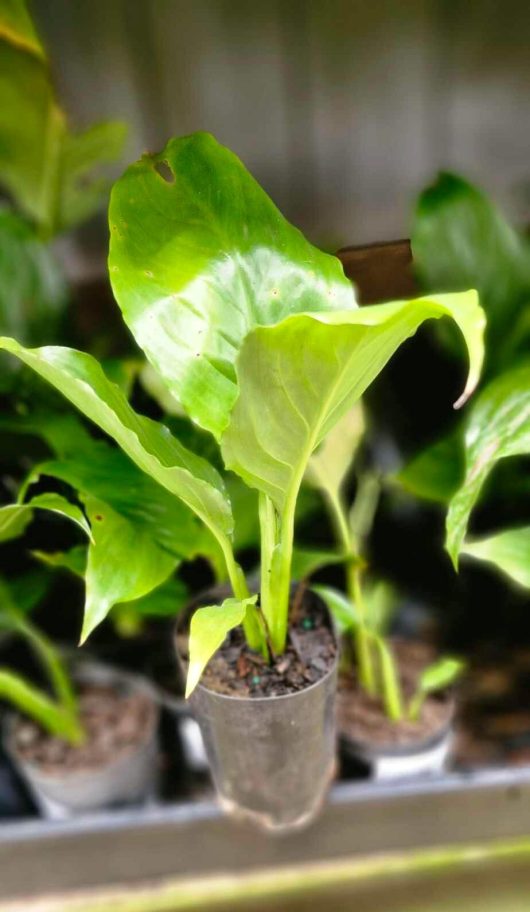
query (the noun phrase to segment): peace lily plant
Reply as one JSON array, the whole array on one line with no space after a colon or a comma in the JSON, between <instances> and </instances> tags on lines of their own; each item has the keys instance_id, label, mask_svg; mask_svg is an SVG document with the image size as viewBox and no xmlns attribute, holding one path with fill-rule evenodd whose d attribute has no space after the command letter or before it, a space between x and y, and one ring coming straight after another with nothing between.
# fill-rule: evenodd
<instances>
[{"instance_id":1,"label":"peace lily plant","mask_svg":"<svg viewBox=\"0 0 530 912\"><path fill-rule=\"evenodd\" d=\"M118 444L131 460L163 490L168 501L176 498L204 524L220 547L233 593L223 604L199 609L191 618L187 696L196 688L204 668L231 629L242 624L248 645L272 661L284 652L288 638L291 577L296 503L310 457L374 380L398 347L427 319L449 316L459 325L469 352L469 375L457 407L467 399L477 383L482 360L484 318L475 291L423 297L360 308L337 259L316 249L285 219L235 155L205 132L170 140L161 154L145 155L125 172L113 189L109 214L111 236L109 266L113 290L126 323L162 382L196 425L212 434L219 444L225 467L259 492L261 561L259 594L251 593L233 550L234 521L226 486L220 472L200 455L189 450L162 424L135 412L118 386L108 378L96 360L88 354L63 347L25 348L13 338L1 338L0 347L36 371ZM82 641L102 621L109 606L104 597L86 604ZM148 573L130 543L124 543L120 557L132 577ZM92 526L106 522L104 510L90 516ZM136 580L144 592L150 588L150 579ZM134 489L122 493L134 502ZM114 554L122 544L113 540Z\"/></svg>"}]
</instances>

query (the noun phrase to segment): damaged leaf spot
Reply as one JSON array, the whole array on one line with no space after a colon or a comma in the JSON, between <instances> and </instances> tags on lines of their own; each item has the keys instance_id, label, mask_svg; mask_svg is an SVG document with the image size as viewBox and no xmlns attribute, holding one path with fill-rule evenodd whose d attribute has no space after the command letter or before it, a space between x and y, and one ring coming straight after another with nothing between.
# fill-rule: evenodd
<instances>
[{"instance_id":1,"label":"damaged leaf spot","mask_svg":"<svg viewBox=\"0 0 530 912\"><path fill-rule=\"evenodd\" d=\"M157 161L154 166L156 171L159 175L166 183L173 184L175 181L175 176L172 170L167 161L161 160L163 161Z\"/></svg>"}]
</instances>

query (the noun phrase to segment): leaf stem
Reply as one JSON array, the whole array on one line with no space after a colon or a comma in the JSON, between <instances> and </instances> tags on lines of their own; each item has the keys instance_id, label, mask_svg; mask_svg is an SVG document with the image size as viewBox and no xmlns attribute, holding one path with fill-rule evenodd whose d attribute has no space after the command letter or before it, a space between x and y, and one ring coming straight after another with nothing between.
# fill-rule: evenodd
<instances>
[{"instance_id":1,"label":"leaf stem","mask_svg":"<svg viewBox=\"0 0 530 912\"><path fill-rule=\"evenodd\" d=\"M401 690L397 670L396 663L389 647L382 637L377 636L373 638L379 651L382 683L382 694L385 710L388 717L393 721L399 721L404 717Z\"/></svg>"},{"instance_id":2,"label":"leaf stem","mask_svg":"<svg viewBox=\"0 0 530 912\"><path fill-rule=\"evenodd\" d=\"M296 503L298 488L294 486L286 501L280 523L279 540L273 554L270 577L270 596L273 607L270 634L274 652L281 655L285 650L287 638L289 615L291 570L293 547Z\"/></svg>"},{"instance_id":3,"label":"leaf stem","mask_svg":"<svg viewBox=\"0 0 530 912\"><path fill-rule=\"evenodd\" d=\"M77 701L73 687L69 677L57 652L51 643L28 619L21 616L19 611L10 606L9 610L14 629L28 640L44 666L49 676L60 705L57 708L57 719L63 718L63 727L60 735L75 744L81 744L85 736L79 718ZM34 706L38 706L37 700Z\"/></svg>"},{"instance_id":4,"label":"leaf stem","mask_svg":"<svg viewBox=\"0 0 530 912\"><path fill-rule=\"evenodd\" d=\"M242 601L251 595L242 569L235 559L231 543L227 536L212 527L214 533L222 550L230 583L235 597ZM243 623L245 637L250 648L260 652L268 659L268 650L266 640L258 612L255 605L249 605Z\"/></svg>"}]
</instances>

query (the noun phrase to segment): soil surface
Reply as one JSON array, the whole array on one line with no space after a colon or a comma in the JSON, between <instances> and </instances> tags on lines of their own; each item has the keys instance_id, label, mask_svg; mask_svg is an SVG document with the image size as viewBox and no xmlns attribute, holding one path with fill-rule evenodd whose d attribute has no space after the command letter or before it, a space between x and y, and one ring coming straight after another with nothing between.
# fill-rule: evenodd
<instances>
[{"instance_id":1,"label":"soil surface","mask_svg":"<svg viewBox=\"0 0 530 912\"><path fill-rule=\"evenodd\" d=\"M336 641L330 625L327 609L320 598L306 589L297 596L295 591L290 608L290 622L287 648L283 655L274 658L270 664L261 656L248 648L241 627L231 631L221 649L211 658L200 682L209 689L221 694L243 697L269 697L295 693L313 684L323 677L333 666L337 652ZM180 653L185 655L186 644L179 639Z\"/></svg>"},{"instance_id":2,"label":"soil surface","mask_svg":"<svg viewBox=\"0 0 530 912\"><path fill-rule=\"evenodd\" d=\"M360 686L354 671L340 673L337 697L337 719L339 734L358 742L391 748L429 739L448 723L453 713L453 704L446 693L430 696L424 701L418 721L404 719L399 722L391 721L386 715L380 700L369 696ZM416 691L417 681L423 669L435 659L435 653L428 645L414 641L392 640L390 646L399 666L402 691L405 701L409 701Z\"/></svg>"},{"instance_id":3,"label":"soil surface","mask_svg":"<svg viewBox=\"0 0 530 912\"><path fill-rule=\"evenodd\" d=\"M86 740L82 745L75 746L46 732L35 722L23 718L17 722L14 734L16 751L23 760L40 767L43 772L58 773L88 770L105 766L121 755L132 750L148 738L157 718L157 708L148 695L138 691L121 693L116 689L107 685L86 684L79 687L78 700L81 724L85 732Z\"/></svg>"}]
</instances>

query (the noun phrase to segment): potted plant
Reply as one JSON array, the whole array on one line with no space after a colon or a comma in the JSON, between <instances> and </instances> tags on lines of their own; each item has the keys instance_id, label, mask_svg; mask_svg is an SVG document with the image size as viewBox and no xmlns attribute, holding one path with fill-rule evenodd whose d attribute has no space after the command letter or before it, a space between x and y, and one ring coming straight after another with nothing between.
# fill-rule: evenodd
<instances>
[{"instance_id":1,"label":"potted plant","mask_svg":"<svg viewBox=\"0 0 530 912\"><path fill-rule=\"evenodd\" d=\"M261 577L259 593L251 593L232 548L233 518L222 475L208 462L182 445L163 425L136 413L91 355L63 348L26 349L13 339L1 339L1 347L30 366L112 437L143 472L201 519L222 552L234 595L221 604L197 609L190 622L187 691L199 716L220 798L227 807L273 829L308 821L321 802L334 766L333 705L337 645L319 598L296 599L291 576L296 501L310 455L380 372L395 350L426 319L450 316L458 323L470 352L470 370L461 405L477 383L482 357L483 316L474 291L359 308L338 260L315 249L283 217L238 159L206 133L172 140L159 155L147 155L127 170L113 189L109 214L111 241L109 268L113 289L125 319L154 369L194 422L219 440L224 465L258 491L261 538ZM84 640L105 615L105 597L85 606ZM123 567L139 573L140 555L129 545L123 548ZM126 493L134 504L134 490Z\"/></svg>"},{"instance_id":2,"label":"potted plant","mask_svg":"<svg viewBox=\"0 0 530 912\"><path fill-rule=\"evenodd\" d=\"M25 572L24 577L0 579L0 629L2 633L22 637L35 653L46 674L53 696L40 686L35 686L29 677L7 667L0 667L0 696L19 710L3 718L3 746L13 765L27 785L38 807L45 816L56 819L111 806L143 802L152 794L155 780L159 707L152 688L140 678L94 662L66 660L29 617L29 613L45 592L39 574ZM90 535L90 530L81 509L57 494L39 494L26 504L12 504L0 508L0 541L9 541L22 533L36 510L45 510L69 518Z\"/></svg>"},{"instance_id":3,"label":"potted plant","mask_svg":"<svg viewBox=\"0 0 530 912\"><path fill-rule=\"evenodd\" d=\"M451 741L454 702L447 690L464 667L462 662L448 655L433 661L433 647L419 641L393 637L387 634L397 601L396 593L387 584L368 575L367 539L371 529L383 482L380 473L365 467L357 456L366 433L361 402L340 420L322 445L309 459L305 480L321 492L336 534L338 555L345 565L346 594L328 586L314 587L329 606L341 635L343 645L337 696L337 721L340 740L345 755L366 765L377 780L441 771L448 755ZM348 503L346 482L354 464L356 468L356 489L353 504Z\"/></svg>"}]
</instances>

